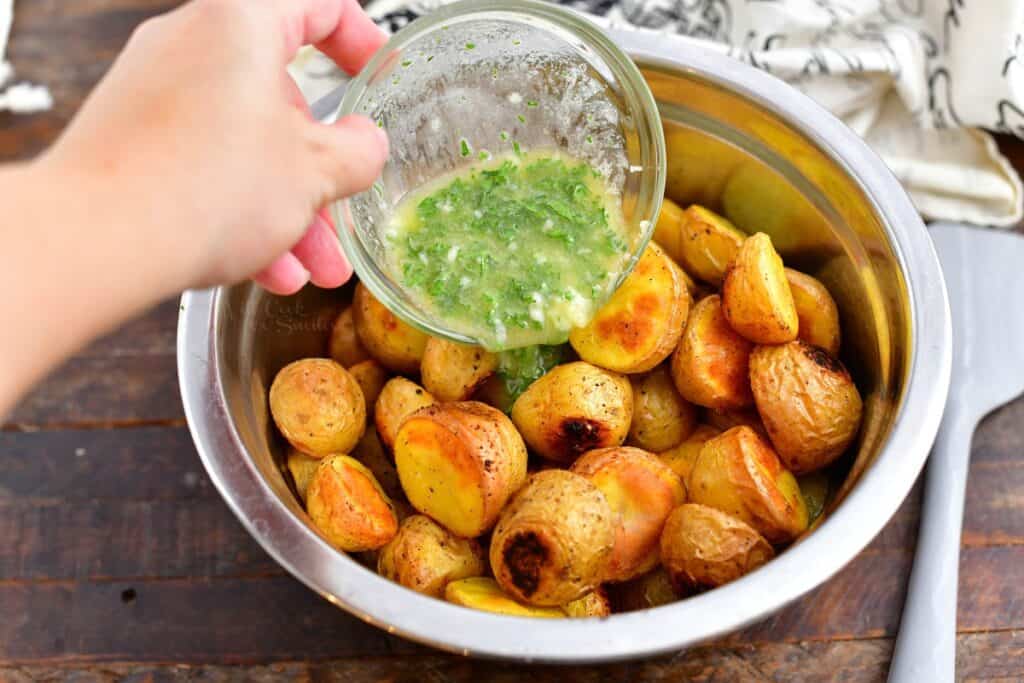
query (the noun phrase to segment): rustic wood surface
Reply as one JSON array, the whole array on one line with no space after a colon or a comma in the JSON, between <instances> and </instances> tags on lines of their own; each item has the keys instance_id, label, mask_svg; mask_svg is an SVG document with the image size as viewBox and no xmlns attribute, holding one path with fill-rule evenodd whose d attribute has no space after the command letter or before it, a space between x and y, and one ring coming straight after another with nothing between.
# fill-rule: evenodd
<instances>
[{"instance_id":1,"label":"rustic wood surface","mask_svg":"<svg viewBox=\"0 0 1024 683\"><path fill-rule=\"evenodd\" d=\"M919 486L873 544L833 580L773 618L712 644L656 660L604 666L560 668L510 666L443 655L390 636L330 606L281 570L241 528L205 476L185 427L175 373L174 350L177 303L169 300L73 357L5 418L0 441L0 681L264 681L474 681L803 680L884 681L906 587L920 505ZM1024 492L1024 403L1021 399L990 416L975 435L963 538L958 633L958 677L964 680L1024 680ZM50 85L57 103L54 112L28 117L0 116L0 161L32 158L55 139L140 20L177 4L174 0L20 0L9 53L20 77ZM1019 169L1024 168L1024 142L1003 138L999 143Z\"/></svg>"}]
</instances>

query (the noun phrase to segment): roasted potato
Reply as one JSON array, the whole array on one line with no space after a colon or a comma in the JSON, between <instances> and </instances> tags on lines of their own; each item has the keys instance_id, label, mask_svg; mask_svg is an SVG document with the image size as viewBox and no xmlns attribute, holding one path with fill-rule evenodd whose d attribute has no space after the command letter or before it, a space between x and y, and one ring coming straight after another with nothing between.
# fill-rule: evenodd
<instances>
[{"instance_id":1,"label":"roasted potato","mask_svg":"<svg viewBox=\"0 0 1024 683\"><path fill-rule=\"evenodd\" d=\"M371 358L350 366L348 370L361 388L366 406L374 406L381 392L389 377L387 370L379 363Z\"/></svg>"},{"instance_id":2,"label":"roasted potato","mask_svg":"<svg viewBox=\"0 0 1024 683\"><path fill-rule=\"evenodd\" d=\"M310 483L316 470L320 463L320 459L311 457L300 452L293 448L289 450L286 461L287 468L294 482L300 500L305 504L307 491Z\"/></svg>"},{"instance_id":3,"label":"roasted potato","mask_svg":"<svg viewBox=\"0 0 1024 683\"><path fill-rule=\"evenodd\" d=\"M803 498L808 511L809 523L813 524L823 513L831 488L829 477L823 472L818 471L796 477Z\"/></svg>"},{"instance_id":4,"label":"roasted potato","mask_svg":"<svg viewBox=\"0 0 1024 683\"><path fill-rule=\"evenodd\" d=\"M717 286L721 284L727 270L735 258L746 236L726 219L699 205L692 205L686 209L680 226L679 253L680 264L690 274L703 281Z\"/></svg>"},{"instance_id":5,"label":"roasted potato","mask_svg":"<svg viewBox=\"0 0 1024 683\"><path fill-rule=\"evenodd\" d=\"M395 537L380 551L377 568L379 574L415 591L438 598L443 597L446 585L455 580L482 576L486 570L483 552L477 540L460 538L424 515L414 515L403 520Z\"/></svg>"},{"instance_id":6,"label":"roasted potato","mask_svg":"<svg viewBox=\"0 0 1024 683\"><path fill-rule=\"evenodd\" d=\"M712 294L696 304L689 317L680 343L672 357L671 368L676 388L683 397L692 403L711 408L740 408L753 404L749 378L749 357L753 344L735 332L729 325L722 310L720 297Z\"/></svg>"},{"instance_id":7,"label":"roasted potato","mask_svg":"<svg viewBox=\"0 0 1024 683\"><path fill-rule=\"evenodd\" d=\"M732 515L747 523L773 543L784 543L792 540L808 527L808 513L795 478L792 473L785 469L768 443L749 427L739 425L707 441L692 469L688 482L689 501L710 506Z\"/></svg>"},{"instance_id":8,"label":"roasted potato","mask_svg":"<svg viewBox=\"0 0 1024 683\"><path fill-rule=\"evenodd\" d=\"M405 498L394 463L381 444L378 434L370 428L352 451L350 455L356 459L372 473L387 495L391 498L393 503Z\"/></svg>"},{"instance_id":9,"label":"roasted potato","mask_svg":"<svg viewBox=\"0 0 1024 683\"><path fill-rule=\"evenodd\" d=\"M685 595L677 592L664 568L660 566L652 571L629 581L610 585L611 600L616 612L634 611L656 607L675 602Z\"/></svg>"},{"instance_id":10,"label":"roasted potato","mask_svg":"<svg viewBox=\"0 0 1024 683\"><path fill-rule=\"evenodd\" d=\"M522 439L507 416L494 408L478 402L454 402L429 406L415 413L402 424L395 443L395 459L402 486L412 506L460 536L474 538L492 527L509 497L521 487L526 478L527 452Z\"/></svg>"},{"instance_id":11,"label":"roasted potato","mask_svg":"<svg viewBox=\"0 0 1024 683\"><path fill-rule=\"evenodd\" d=\"M684 210L677 204L666 196L662 203L652 238L662 249L665 253L677 263L682 263L682 232L681 227L686 218ZM692 283L692 278L687 272L688 286Z\"/></svg>"},{"instance_id":12,"label":"roasted potato","mask_svg":"<svg viewBox=\"0 0 1024 683\"><path fill-rule=\"evenodd\" d=\"M374 411L374 422L382 444L389 451L393 449L396 436L403 421L409 416L421 408L438 403L435 397L415 383L402 377L394 377L385 384L375 404Z\"/></svg>"},{"instance_id":13,"label":"roasted potato","mask_svg":"<svg viewBox=\"0 0 1024 683\"><path fill-rule=\"evenodd\" d=\"M581 361L558 366L533 383L513 404L511 418L528 445L539 455L553 461L567 464L586 451L602 447L621 445L627 436L633 413L632 389L628 378Z\"/></svg>"},{"instance_id":14,"label":"roasted potato","mask_svg":"<svg viewBox=\"0 0 1024 683\"><path fill-rule=\"evenodd\" d=\"M704 416L705 421L720 432L739 426L747 426L757 431L760 436L768 438L767 432L755 407L735 409L706 409Z\"/></svg>"},{"instance_id":15,"label":"roasted potato","mask_svg":"<svg viewBox=\"0 0 1024 683\"><path fill-rule=\"evenodd\" d=\"M678 507L669 517L662 532L660 544L662 562L676 591L681 593L724 585L758 568L774 556L773 548L754 528L729 514L705 505L689 503Z\"/></svg>"},{"instance_id":16,"label":"roasted potato","mask_svg":"<svg viewBox=\"0 0 1024 683\"><path fill-rule=\"evenodd\" d=\"M721 295L723 311L731 327L743 337L758 344L781 344L796 339L798 331L798 316L782 261L771 244L771 240L765 233L756 233L745 240L725 277Z\"/></svg>"},{"instance_id":17,"label":"roasted potato","mask_svg":"<svg viewBox=\"0 0 1024 683\"><path fill-rule=\"evenodd\" d=\"M840 361L822 349L798 340L785 345L758 347L751 355L750 378L758 410L777 453L786 467L798 475L826 467L846 450L857 435L862 415L862 399L852 379Z\"/></svg>"},{"instance_id":18,"label":"roasted potato","mask_svg":"<svg viewBox=\"0 0 1024 683\"><path fill-rule=\"evenodd\" d=\"M680 444L659 454L660 458L680 477L684 484L688 482L690 472L706 441L719 434L721 430L709 425L703 424L697 426L691 434Z\"/></svg>"},{"instance_id":19,"label":"roasted potato","mask_svg":"<svg viewBox=\"0 0 1024 683\"><path fill-rule=\"evenodd\" d=\"M498 366L498 356L477 346L469 346L432 337L427 340L421 363L421 377L424 387L440 401L460 401L468 399L483 382L494 373Z\"/></svg>"},{"instance_id":20,"label":"roasted potato","mask_svg":"<svg viewBox=\"0 0 1024 683\"><path fill-rule=\"evenodd\" d=\"M652 243L646 248L633 271L586 326L572 330L569 336L570 343L582 360L606 369L623 373L638 373L650 370L667 358L678 343L690 306L690 296L682 272L657 244Z\"/></svg>"},{"instance_id":21,"label":"roasted potato","mask_svg":"<svg viewBox=\"0 0 1024 683\"><path fill-rule=\"evenodd\" d=\"M386 368L396 373L413 374L418 372L427 341L428 335L402 321L375 298L363 284L359 283L356 287L352 308L355 328L361 343L370 355L377 360Z\"/></svg>"},{"instance_id":22,"label":"roasted potato","mask_svg":"<svg viewBox=\"0 0 1024 683\"><path fill-rule=\"evenodd\" d=\"M602 492L585 477L565 470L552 469L533 474L502 512L492 536L490 548L490 564L498 583L504 591L517 600L531 604L550 606L563 605L582 596L600 583L615 541L615 518L611 507Z\"/></svg>"},{"instance_id":23,"label":"roasted potato","mask_svg":"<svg viewBox=\"0 0 1024 683\"><path fill-rule=\"evenodd\" d=\"M590 451L573 464L571 471L586 477L599 489L611 506L615 530L614 545L602 577L602 581L625 581L651 570L658 563L658 544L662 526L672 510L685 501L686 495L683 483L675 473L655 455L634 447L614 447Z\"/></svg>"},{"instance_id":24,"label":"roasted potato","mask_svg":"<svg viewBox=\"0 0 1024 683\"><path fill-rule=\"evenodd\" d=\"M270 410L277 427L290 444L301 452L314 457L322 457L330 454L347 453L359 440L365 431L366 408L362 392L356 380L337 362L327 359L310 358L296 361L286 366L277 373L269 393Z\"/></svg>"},{"instance_id":25,"label":"roasted potato","mask_svg":"<svg viewBox=\"0 0 1024 683\"><path fill-rule=\"evenodd\" d=\"M476 577L453 581L447 585L444 596L448 602L462 606L479 610L512 616L544 618L566 618L566 613L558 607L544 607L521 604L505 594L495 580L488 577Z\"/></svg>"},{"instance_id":26,"label":"roasted potato","mask_svg":"<svg viewBox=\"0 0 1024 683\"><path fill-rule=\"evenodd\" d=\"M676 446L689 436L696 426L697 410L693 405L681 397L674 384L668 367L663 364L645 376L631 378L633 390L633 416L628 437L629 444L653 452L660 452Z\"/></svg>"},{"instance_id":27,"label":"roasted potato","mask_svg":"<svg viewBox=\"0 0 1024 683\"><path fill-rule=\"evenodd\" d=\"M611 609L609 599L605 590L601 587L597 587L592 591L562 606L563 611L570 617L576 618L595 617L606 617L611 615Z\"/></svg>"},{"instance_id":28,"label":"roasted potato","mask_svg":"<svg viewBox=\"0 0 1024 683\"><path fill-rule=\"evenodd\" d=\"M347 368L369 359L370 355L362 344L356 332L353 317L353 308L349 305L338 315L333 324L328 342L328 356Z\"/></svg>"},{"instance_id":29,"label":"roasted potato","mask_svg":"<svg viewBox=\"0 0 1024 683\"><path fill-rule=\"evenodd\" d=\"M828 289L818 279L786 267L785 272L794 302L799 322L798 327L798 338L809 344L823 348L834 356L839 353L841 339L840 324L838 308Z\"/></svg>"},{"instance_id":30,"label":"roasted potato","mask_svg":"<svg viewBox=\"0 0 1024 683\"><path fill-rule=\"evenodd\" d=\"M392 503L370 471L356 460L346 455L335 455L324 459L316 471L307 491L307 511L314 524L334 547L350 552L366 551L382 547L394 537L398 528L397 516Z\"/></svg>"}]
</instances>

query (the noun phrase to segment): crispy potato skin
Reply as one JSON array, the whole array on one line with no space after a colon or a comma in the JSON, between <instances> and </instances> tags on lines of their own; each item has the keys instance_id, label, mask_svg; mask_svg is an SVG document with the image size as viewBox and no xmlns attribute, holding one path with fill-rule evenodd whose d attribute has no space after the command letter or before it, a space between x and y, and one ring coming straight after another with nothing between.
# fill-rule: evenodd
<instances>
[{"instance_id":1,"label":"crispy potato skin","mask_svg":"<svg viewBox=\"0 0 1024 683\"><path fill-rule=\"evenodd\" d=\"M345 455L334 455L323 460L310 483L307 495L307 511L314 524L334 547L350 552L366 551L382 547L394 537L398 528L398 521L393 505L370 471L353 458Z\"/></svg>"},{"instance_id":2,"label":"crispy potato skin","mask_svg":"<svg viewBox=\"0 0 1024 683\"><path fill-rule=\"evenodd\" d=\"M276 425L288 442L299 451L314 457L321 457L334 453L347 453L359 440L365 431L366 407L362 392L356 380L339 363L327 359L309 358L293 362L280 370L273 381L269 394L270 410Z\"/></svg>"},{"instance_id":3,"label":"crispy potato skin","mask_svg":"<svg viewBox=\"0 0 1024 683\"><path fill-rule=\"evenodd\" d=\"M286 460L287 469L291 475L301 502L305 504L309 485L320 463L320 459L310 457L292 448L289 451Z\"/></svg>"},{"instance_id":4,"label":"crispy potato skin","mask_svg":"<svg viewBox=\"0 0 1024 683\"><path fill-rule=\"evenodd\" d=\"M395 459L402 487L414 507L461 537L476 537L493 526L506 502L523 484L526 478L527 452L522 439L507 416L499 411L482 403L469 401L437 404L419 410L402 424L395 443Z\"/></svg>"},{"instance_id":5,"label":"crispy potato skin","mask_svg":"<svg viewBox=\"0 0 1024 683\"><path fill-rule=\"evenodd\" d=\"M648 371L666 359L677 344L690 307L690 296L682 271L658 245L651 243L644 252L635 268L587 326L575 329L569 334L569 341L582 360L615 372L636 373Z\"/></svg>"},{"instance_id":6,"label":"crispy potato skin","mask_svg":"<svg viewBox=\"0 0 1024 683\"><path fill-rule=\"evenodd\" d=\"M797 475L825 467L836 459L850 446L858 432L863 408L861 397L849 374L839 361L822 349L797 341L785 345L758 347L751 356L750 379L758 409L771 440L783 463Z\"/></svg>"},{"instance_id":7,"label":"crispy potato skin","mask_svg":"<svg viewBox=\"0 0 1024 683\"><path fill-rule=\"evenodd\" d=\"M355 329L362 344L369 354L386 368L396 373L413 374L418 372L427 341L428 335L412 327L398 318L376 299L363 284L359 283L356 287L352 306Z\"/></svg>"},{"instance_id":8,"label":"crispy potato skin","mask_svg":"<svg viewBox=\"0 0 1024 683\"><path fill-rule=\"evenodd\" d=\"M738 253L745 237L744 233L723 217L699 205L692 205L685 210L683 220L680 225L679 258L680 263L687 272L703 281L717 286L721 284L727 270Z\"/></svg>"},{"instance_id":9,"label":"crispy potato skin","mask_svg":"<svg viewBox=\"0 0 1024 683\"><path fill-rule=\"evenodd\" d=\"M612 509L615 525L615 541L602 581L625 581L647 572L657 565L659 537L666 518L679 505L685 502L686 495L683 483L675 473L655 455L637 448L627 447L612 447L589 452L575 462L570 470L589 479L604 495Z\"/></svg>"},{"instance_id":10,"label":"crispy potato skin","mask_svg":"<svg viewBox=\"0 0 1024 683\"><path fill-rule=\"evenodd\" d=\"M761 566L775 555L772 547L757 531L744 522L721 511L705 505L689 503L679 507L669 516L661 536L661 555L663 564L676 590L682 593L696 589L712 588L726 584Z\"/></svg>"},{"instance_id":11,"label":"crispy potato skin","mask_svg":"<svg viewBox=\"0 0 1024 683\"><path fill-rule=\"evenodd\" d=\"M379 574L417 592L439 598L443 597L446 585L452 581L472 577L482 576L486 570L483 552L477 540L458 537L426 516L413 514L402 522L397 534L380 552L377 566Z\"/></svg>"},{"instance_id":12,"label":"crispy potato skin","mask_svg":"<svg viewBox=\"0 0 1024 683\"><path fill-rule=\"evenodd\" d=\"M512 406L511 418L528 445L539 455L554 462L569 464L584 452L597 448L621 445L627 436L633 413L633 398L631 385L626 377L581 361L577 361L555 367L528 387Z\"/></svg>"},{"instance_id":13,"label":"crispy potato skin","mask_svg":"<svg viewBox=\"0 0 1024 683\"><path fill-rule=\"evenodd\" d=\"M389 451L393 449L396 436L403 421L410 415L422 408L437 403L435 397L414 382L402 377L396 377L389 380L382 389L374 407L374 422L382 445Z\"/></svg>"},{"instance_id":14,"label":"crispy potato skin","mask_svg":"<svg viewBox=\"0 0 1024 683\"><path fill-rule=\"evenodd\" d=\"M440 401L462 401L468 399L498 368L498 356L477 346L469 346L432 337L427 340L421 364L421 377L424 387Z\"/></svg>"},{"instance_id":15,"label":"crispy potato skin","mask_svg":"<svg viewBox=\"0 0 1024 683\"><path fill-rule=\"evenodd\" d=\"M672 357L671 370L677 390L689 402L710 408L741 408L754 403L749 380L749 357L754 345L735 332L729 325L722 310L721 301L719 295L710 295L695 305L686 324L680 343Z\"/></svg>"},{"instance_id":16,"label":"crispy potato skin","mask_svg":"<svg viewBox=\"0 0 1024 683\"><path fill-rule=\"evenodd\" d=\"M691 502L710 506L732 515L747 523L773 543L784 543L794 539L808 527L808 513L794 476L784 468L772 448L751 428L739 425L706 442L690 474L688 490Z\"/></svg>"},{"instance_id":17,"label":"crispy potato skin","mask_svg":"<svg viewBox=\"0 0 1024 683\"><path fill-rule=\"evenodd\" d=\"M565 604L580 597L598 585L603 575L615 541L614 517L612 509L602 492L585 477L565 470L552 469L533 474L502 512L493 534L490 547L490 563L496 579L502 589L516 600L534 605L553 606Z\"/></svg>"},{"instance_id":18,"label":"crispy potato skin","mask_svg":"<svg viewBox=\"0 0 1024 683\"><path fill-rule=\"evenodd\" d=\"M660 452L676 446L688 437L696 427L697 413L695 406L681 397L678 393L667 365L662 365L645 376L631 378L633 389L633 414L628 439L629 444L653 452Z\"/></svg>"},{"instance_id":19,"label":"crispy potato skin","mask_svg":"<svg viewBox=\"0 0 1024 683\"><path fill-rule=\"evenodd\" d=\"M626 582L611 585L611 600L615 612L623 612L640 610L656 607L677 601L685 595L678 593L664 568L660 566L650 572Z\"/></svg>"},{"instance_id":20,"label":"crispy potato skin","mask_svg":"<svg viewBox=\"0 0 1024 683\"><path fill-rule=\"evenodd\" d=\"M453 581L447 585L444 596L447 602L474 609L512 616L543 618L565 618L566 614L562 609L555 607L544 607L521 604L505 594L495 580L488 577L476 577Z\"/></svg>"},{"instance_id":21,"label":"crispy potato skin","mask_svg":"<svg viewBox=\"0 0 1024 683\"><path fill-rule=\"evenodd\" d=\"M328 356L345 367L350 367L371 358L356 333L353 317L353 307L347 306L335 319L328 342Z\"/></svg>"},{"instance_id":22,"label":"crispy potato skin","mask_svg":"<svg viewBox=\"0 0 1024 683\"><path fill-rule=\"evenodd\" d=\"M838 308L828 289L819 281L813 277L786 267L785 272L799 320L798 338L809 344L823 348L834 357L838 355L841 342L841 332Z\"/></svg>"},{"instance_id":23,"label":"crispy potato skin","mask_svg":"<svg viewBox=\"0 0 1024 683\"><path fill-rule=\"evenodd\" d=\"M798 331L798 315L781 259L775 250L767 234L757 233L746 239L725 276L721 294L723 311L731 327L743 337L758 344L780 344L796 339Z\"/></svg>"},{"instance_id":24,"label":"crispy potato skin","mask_svg":"<svg viewBox=\"0 0 1024 683\"><path fill-rule=\"evenodd\" d=\"M671 468L684 483L688 483L690 472L706 441L720 434L720 429L710 425L702 424L697 426L688 438L676 446L658 454L663 462Z\"/></svg>"},{"instance_id":25,"label":"crispy potato skin","mask_svg":"<svg viewBox=\"0 0 1024 683\"><path fill-rule=\"evenodd\" d=\"M348 367L349 372L360 386L366 406L374 406L384 386L389 378L389 374L383 366L373 359L368 359Z\"/></svg>"},{"instance_id":26,"label":"crispy potato skin","mask_svg":"<svg viewBox=\"0 0 1024 683\"><path fill-rule=\"evenodd\" d=\"M599 586L592 591L577 599L565 604L561 607L569 617L575 618L598 617L606 617L611 615L611 608L608 595L604 589Z\"/></svg>"},{"instance_id":27,"label":"crispy potato skin","mask_svg":"<svg viewBox=\"0 0 1024 683\"><path fill-rule=\"evenodd\" d=\"M352 451L350 455L366 467L374 476L381 487L394 503L405 500L405 494L401 487L397 470L390 456L384 449L376 432L370 428ZM399 514L400 518L404 515Z\"/></svg>"}]
</instances>

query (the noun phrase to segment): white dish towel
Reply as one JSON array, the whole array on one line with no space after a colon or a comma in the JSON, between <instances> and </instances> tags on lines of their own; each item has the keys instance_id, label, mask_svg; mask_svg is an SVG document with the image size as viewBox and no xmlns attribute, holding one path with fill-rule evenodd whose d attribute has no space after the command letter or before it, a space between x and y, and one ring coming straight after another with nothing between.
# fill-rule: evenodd
<instances>
[{"instance_id":1,"label":"white dish towel","mask_svg":"<svg viewBox=\"0 0 1024 683\"><path fill-rule=\"evenodd\" d=\"M46 87L23 82L11 83L14 73L12 67L4 58L13 18L13 0L0 0L0 112L11 111L17 114L31 113L51 109L53 102L52 97Z\"/></svg>"}]
</instances>

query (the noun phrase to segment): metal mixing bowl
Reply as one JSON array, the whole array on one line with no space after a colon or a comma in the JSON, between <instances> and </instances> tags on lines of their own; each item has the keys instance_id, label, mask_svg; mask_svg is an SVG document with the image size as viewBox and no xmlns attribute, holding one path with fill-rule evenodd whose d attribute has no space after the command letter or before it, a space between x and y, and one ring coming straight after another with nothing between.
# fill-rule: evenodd
<instances>
[{"instance_id":1,"label":"metal mixing bowl","mask_svg":"<svg viewBox=\"0 0 1024 683\"><path fill-rule=\"evenodd\" d=\"M267 389L277 369L299 356L322 355L332 316L350 292L309 289L292 298L275 298L248 284L185 294L179 327L178 360L184 406L199 453L215 485L248 530L279 563L329 601L390 632L454 652L552 662L587 662L652 655L692 645L764 618L827 580L864 548L897 510L921 469L936 432L948 389L951 361L950 319L941 270L924 226L898 182L858 137L804 96L770 76L732 60L694 48L661 49L634 33L612 34L642 67L666 121L671 196L681 201L698 201L727 214L742 228L769 232L788 264L820 276L835 294L843 313L843 354L865 397L865 419L845 482L823 524L762 568L733 583L671 605L599 619L531 620L468 610L417 594L382 578L331 547L311 525L281 469L283 448L268 416Z\"/></svg>"}]
</instances>

